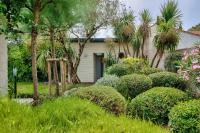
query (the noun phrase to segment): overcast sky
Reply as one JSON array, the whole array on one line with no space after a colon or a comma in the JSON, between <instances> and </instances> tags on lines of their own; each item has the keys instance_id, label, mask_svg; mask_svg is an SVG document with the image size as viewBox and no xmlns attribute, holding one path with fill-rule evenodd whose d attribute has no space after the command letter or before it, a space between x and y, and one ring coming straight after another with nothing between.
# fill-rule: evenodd
<instances>
[{"instance_id":1,"label":"overcast sky","mask_svg":"<svg viewBox=\"0 0 200 133\"><path fill-rule=\"evenodd\" d=\"M182 19L183 23L183 26L184 30L188 30L191 27L199 23L200 23L200 0L177 0L179 5L179 9L180 9L183 15ZM160 15L160 10L161 4L162 4L168 0L122 0L120 1L124 3L133 10L136 16L138 16L138 11L139 12L143 9L149 9L154 19L156 19L156 16ZM138 17L136 19L136 24L139 23Z\"/></svg>"}]
</instances>

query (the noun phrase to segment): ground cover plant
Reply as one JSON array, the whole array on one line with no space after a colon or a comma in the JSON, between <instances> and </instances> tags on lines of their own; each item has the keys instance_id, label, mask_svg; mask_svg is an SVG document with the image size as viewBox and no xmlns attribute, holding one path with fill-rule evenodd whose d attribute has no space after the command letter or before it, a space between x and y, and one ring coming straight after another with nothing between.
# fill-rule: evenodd
<instances>
[{"instance_id":1,"label":"ground cover plant","mask_svg":"<svg viewBox=\"0 0 200 133\"><path fill-rule=\"evenodd\" d=\"M0 129L1 133L17 132L24 133L30 132L55 133L61 132L78 133L84 133L93 132L97 133L118 132L123 132L146 133L152 133L152 131L155 133L169 133L169 131L153 124L150 122L141 121L141 120L125 118L124 116L117 117L106 112L99 107L89 102L90 101L81 100L77 98L60 98L54 101L47 101L43 104L37 107L31 107L27 105L21 105L9 100L5 99L0 99Z\"/></svg>"},{"instance_id":2,"label":"ground cover plant","mask_svg":"<svg viewBox=\"0 0 200 133\"><path fill-rule=\"evenodd\" d=\"M168 114L170 110L173 106L177 104L177 102L184 101L188 99L188 97L186 93L180 90L172 88L164 87L158 87L149 90L139 95L131 101L131 102L128 106L128 114L134 117L144 118L145 119L150 120L154 122L162 125L166 125L168 122Z\"/></svg>"},{"instance_id":3,"label":"ground cover plant","mask_svg":"<svg viewBox=\"0 0 200 133\"><path fill-rule=\"evenodd\" d=\"M113 75L107 75L101 78L102 79L97 80L96 85L100 85L114 87L115 88L119 80L119 78L117 76Z\"/></svg>"}]
</instances>

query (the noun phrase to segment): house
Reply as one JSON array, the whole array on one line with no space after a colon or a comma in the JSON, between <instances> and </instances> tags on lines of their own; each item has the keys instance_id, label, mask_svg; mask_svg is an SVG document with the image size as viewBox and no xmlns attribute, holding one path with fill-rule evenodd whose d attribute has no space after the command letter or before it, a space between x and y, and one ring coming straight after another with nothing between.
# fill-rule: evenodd
<instances>
[{"instance_id":1,"label":"house","mask_svg":"<svg viewBox=\"0 0 200 133\"><path fill-rule=\"evenodd\" d=\"M8 83L8 74L7 76L8 70L8 65L7 67L8 63L7 50L7 43L4 36L0 35L0 94L4 94L3 95L7 93Z\"/></svg>"},{"instance_id":2,"label":"house","mask_svg":"<svg viewBox=\"0 0 200 133\"><path fill-rule=\"evenodd\" d=\"M85 82L89 83L94 82L98 79L103 76L104 68L104 64L102 60L107 56L108 48L105 42L106 37L107 38L115 38L112 32L112 30L105 30L104 28L104 31L99 31L93 38L86 46L84 50L78 70L78 75L81 81L81 82ZM199 34L186 31L182 31L180 34L180 42L179 42L177 50L182 50L187 49L193 47L194 43L200 40L200 36ZM156 25L151 26L151 34L149 38L145 43L146 43L145 52L144 52L147 57L148 55L149 60L151 61L153 57L156 52L156 49L153 44L153 39L156 34ZM166 53L163 57L159 65L160 68L164 69L164 61L168 54ZM77 50L78 45L75 41L74 46L75 50ZM119 47L117 44L114 49L118 52ZM132 48L130 46L130 48L132 52ZM123 52L123 51L124 50L120 51Z\"/></svg>"}]
</instances>

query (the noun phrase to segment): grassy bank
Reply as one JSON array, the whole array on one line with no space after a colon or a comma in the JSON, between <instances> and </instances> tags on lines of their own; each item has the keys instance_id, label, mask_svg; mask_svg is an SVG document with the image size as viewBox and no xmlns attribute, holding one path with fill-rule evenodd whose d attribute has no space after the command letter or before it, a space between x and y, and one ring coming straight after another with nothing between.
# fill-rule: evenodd
<instances>
[{"instance_id":1,"label":"grassy bank","mask_svg":"<svg viewBox=\"0 0 200 133\"><path fill-rule=\"evenodd\" d=\"M50 133L48 132L55 133L68 132L75 133L129 133L127 132L136 133L168 133L168 131L164 129L149 122L134 119L134 120L127 118L123 116L117 117L113 115L107 113L99 107L87 101L85 101L75 98L61 98L54 101L48 101L37 107L32 107L18 104L4 99L0 100L0 129L1 133L9 133L13 132L24 133L29 132L33 133L37 132L44 133Z\"/></svg>"}]
</instances>

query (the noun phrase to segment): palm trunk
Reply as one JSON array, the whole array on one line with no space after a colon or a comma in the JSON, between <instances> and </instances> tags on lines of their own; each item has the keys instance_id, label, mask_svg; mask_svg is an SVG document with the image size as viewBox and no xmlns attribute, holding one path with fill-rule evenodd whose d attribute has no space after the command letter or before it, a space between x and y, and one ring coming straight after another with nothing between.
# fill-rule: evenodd
<instances>
[{"instance_id":1,"label":"palm trunk","mask_svg":"<svg viewBox=\"0 0 200 133\"><path fill-rule=\"evenodd\" d=\"M131 56L128 44L127 42L126 44L128 56Z\"/></svg>"},{"instance_id":2,"label":"palm trunk","mask_svg":"<svg viewBox=\"0 0 200 133\"><path fill-rule=\"evenodd\" d=\"M145 38L143 38L141 48L141 49L142 58L146 57L144 55L144 48L145 42Z\"/></svg>"},{"instance_id":3,"label":"palm trunk","mask_svg":"<svg viewBox=\"0 0 200 133\"><path fill-rule=\"evenodd\" d=\"M151 67L153 67L153 65L158 54L158 49L157 51L153 58L151 63Z\"/></svg>"},{"instance_id":4,"label":"palm trunk","mask_svg":"<svg viewBox=\"0 0 200 133\"><path fill-rule=\"evenodd\" d=\"M157 69L158 67L160 62L163 56L163 51L162 53L161 51L160 56L157 62L156 67Z\"/></svg>"},{"instance_id":5,"label":"palm trunk","mask_svg":"<svg viewBox=\"0 0 200 133\"><path fill-rule=\"evenodd\" d=\"M38 33L37 25L39 24L40 18L41 0L40 2L40 0L36 0L34 7L33 13L34 15L34 22L32 26L31 39L31 43L32 59L32 76L33 80L34 94L33 96L34 100L38 100L39 96L38 91L38 82L37 71L36 52L37 39Z\"/></svg>"},{"instance_id":6,"label":"palm trunk","mask_svg":"<svg viewBox=\"0 0 200 133\"><path fill-rule=\"evenodd\" d=\"M54 63L53 66L53 70L54 80L56 87L56 96L59 96L59 86L58 71L57 62L56 61L52 62ZM55 49L54 38L54 27L51 26L50 29L50 40L52 47L52 58L55 59L56 57Z\"/></svg>"}]
</instances>

